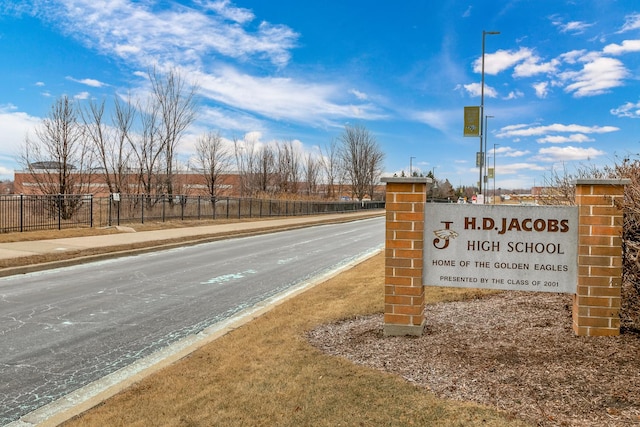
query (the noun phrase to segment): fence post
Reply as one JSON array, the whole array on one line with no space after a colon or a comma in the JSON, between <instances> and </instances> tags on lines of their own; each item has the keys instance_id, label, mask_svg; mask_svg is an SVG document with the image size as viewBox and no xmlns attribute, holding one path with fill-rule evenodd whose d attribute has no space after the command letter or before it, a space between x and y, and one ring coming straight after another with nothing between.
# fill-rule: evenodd
<instances>
[{"instance_id":1,"label":"fence post","mask_svg":"<svg viewBox=\"0 0 640 427\"><path fill-rule=\"evenodd\" d=\"M61 226L62 208L62 194L59 193L57 196L57 201L58 221L58 230L61 230Z\"/></svg>"},{"instance_id":2,"label":"fence post","mask_svg":"<svg viewBox=\"0 0 640 427\"><path fill-rule=\"evenodd\" d=\"M385 259L384 336L422 335L425 323L424 314L423 258L424 238L424 214L427 184L432 182L431 178L408 177L404 178L381 178L386 184L387 209L386 215Z\"/></svg>"},{"instance_id":3,"label":"fence post","mask_svg":"<svg viewBox=\"0 0 640 427\"><path fill-rule=\"evenodd\" d=\"M620 318L622 275L622 237L623 215L621 207L624 194L624 187L631 181L627 180L576 180L576 203L579 207L578 264L578 282L573 301L573 330L577 336L611 336L620 334Z\"/></svg>"},{"instance_id":4,"label":"fence post","mask_svg":"<svg viewBox=\"0 0 640 427\"><path fill-rule=\"evenodd\" d=\"M20 232L22 232L24 231L23 226L24 228L24 195L22 194L20 194L20 220L19 218L20 226Z\"/></svg>"},{"instance_id":5,"label":"fence post","mask_svg":"<svg viewBox=\"0 0 640 427\"><path fill-rule=\"evenodd\" d=\"M230 199L231 198L227 197L226 214L226 218L229 219L229 207Z\"/></svg>"},{"instance_id":6,"label":"fence post","mask_svg":"<svg viewBox=\"0 0 640 427\"><path fill-rule=\"evenodd\" d=\"M93 194L91 194L89 195L90 199L90 228L93 228L93 200L94 202Z\"/></svg>"},{"instance_id":7,"label":"fence post","mask_svg":"<svg viewBox=\"0 0 640 427\"><path fill-rule=\"evenodd\" d=\"M164 193L162 196L162 222L165 222L165 206L166 196Z\"/></svg>"}]
</instances>

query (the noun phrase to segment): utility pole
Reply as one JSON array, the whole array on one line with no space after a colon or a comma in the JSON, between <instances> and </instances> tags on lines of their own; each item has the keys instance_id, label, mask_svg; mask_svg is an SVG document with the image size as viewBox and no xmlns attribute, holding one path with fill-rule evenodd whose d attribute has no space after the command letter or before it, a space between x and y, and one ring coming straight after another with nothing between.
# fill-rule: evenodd
<instances>
[{"instance_id":1,"label":"utility pole","mask_svg":"<svg viewBox=\"0 0 640 427\"><path fill-rule=\"evenodd\" d=\"M486 35L495 35L500 34L500 32L494 31L482 31L482 46L481 69L481 94L480 117L480 153L481 163L479 167L479 194L482 194L483 172L483 163L485 163L485 156L483 148L483 138L484 130L482 124L482 119L484 116L484 82L485 60L485 41Z\"/></svg>"}]
</instances>

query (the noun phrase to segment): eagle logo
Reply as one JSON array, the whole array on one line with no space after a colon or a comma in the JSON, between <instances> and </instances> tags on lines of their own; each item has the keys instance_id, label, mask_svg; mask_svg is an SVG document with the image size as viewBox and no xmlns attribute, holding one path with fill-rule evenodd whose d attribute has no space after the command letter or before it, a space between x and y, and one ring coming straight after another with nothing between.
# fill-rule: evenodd
<instances>
[{"instance_id":1,"label":"eagle logo","mask_svg":"<svg viewBox=\"0 0 640 427\"><path fill-rule=\"evenodd\" d=\"M447 240L458 237L458 233L453 230L446 229L442 229L440 230L435 230L434 233L439 239Z\"/></svg>"},{"instance_id":2,"label":"eagle logo","mask_svg":"<svg viewBox=\"0 0 640 427\"><path fill-rule=\"evenodd\" d=\"M434 247L438 249L444 249L449 246L449 241L458 237L458 233L455 231L449 228L451 222L445 222L445 229L441 229L433 231L436 237L433 241Z\"/></svg>"}]
</instances>

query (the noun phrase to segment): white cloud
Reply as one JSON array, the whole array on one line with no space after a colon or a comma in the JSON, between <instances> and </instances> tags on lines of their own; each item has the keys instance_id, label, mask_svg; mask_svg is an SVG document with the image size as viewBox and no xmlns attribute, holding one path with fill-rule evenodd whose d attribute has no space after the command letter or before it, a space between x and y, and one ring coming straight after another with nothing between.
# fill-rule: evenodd
<instances>
[{"instance_id":1,"label":"white cloud","mask_svg":"<svg viewBox=\"0 0 640 427\"><path fill-rule=\"evenodd\" d=\"M76 79L70 76L67 76L66 79L85 85L92 87L99 88L106 86L106 84L95 79L86 78L84 79Z\"/></svg>"},{"instance_id":2,"label":"white cloud","mask_svg":"<svg viewBox=\"0 0 640 427\"><path fill-rule=\"evenodd\" d=\"M632 13L634 14L627 15L625 18L625 23L622 28L617 33L621 33L633 30L640 29L640 13Z\"/></svg>"},{"instance_id":3,"label":"white cloud","mask_svg":"<svg viewBox=\"0 0 640 427\"><path fill-rule=\"evenodd\" d=\"M70 3L67 8L47 6L40 12L41 18L54 20L91 47L104 54L117 56L140 69L157 66L160 71L178 67L182 74L197 82L203 97L229 108L231 117L222 119L222 109L217 110L218 120L232 126L238 115L238 111L278 120L287 120L320 126L331 124L330 120L347 118L376 119L384 117L368 99L367 94L354 90L350 92L356 99L345 97L349 90L336 84L311 83L286 77L251 76L223 63L229 59L240 61L267 61L278 67L286 66L299 36L290 27L264 22L254 23L255 16L250 10L234 7L228 0L196 0L192 7L171 3L169 8L157 11L152 2L134 2L130 0L115 0L107 3L90 0L66 0ZM101 83L94 79L73 80L83 84L96 86ZM214 63L209 62L213 57L217 58ZM131 92L140 92L136 87Z\"/></svg>"},{"instance_id":4,"label":"white cloud","mask_svg":"<svg viewBox=\"0 0 640 427\"><path fill-rule=\"evenodd\" d=\"M489 54L485 53L485 74L495 75L513 66L518 63L533 57L534 56L531 49L521 47L518 51L504 50L498 50L497 52ZM479 73L482 71L482 56L474 61L473 68L474 72Z\"/></svg>"},{"instance_id":5,"label":"white cloud","mask_svg":"<svg viewBox=\"0 0 640 427\"><path fill-rule=\"evenodd\" d=\"M505 97L502 99L509 100L521 98L524 96L524 93L519 90L514 90L516 91L512 91Z\"/></svg>"},{"instance_id":6,"label":"white cloud","mask_svg":"<svg viewBox=\"0 0 640 427\"><path fill-rule=\"evenodd\" d=\"M357 99L362 100L366 100L368 99L368 95L355 89L352 89L348 92L354 95Z\"/></svg>"},{"instance_id":7,"label":"white cloud","mask_svg":"<svg viewBox=\"0 0 640 427\"><path fill-rule=\"evenodd\" d=\"M600 134L614 132L619 130L619 128L612 126L586 126L573 124L567 125L555 123L557 124L542 126L531 126L522 124L507 126L500 129L500 131L495 135L500 138L511 137L523 137L543 135L551 133L568 132L566 133Z\"/></svg>"},{"instance_id":8,"label":"white cloud","mask_svg":"<svg viewBox=\"0 0 640 427\"><path fill-rule=\"evenodd\" d=\"M540 138L536 140L539 143L550 143L554 144L571 143L581 143L594 141L594 139L587 136L583 134L573 134L568 136L553 135L545 136L544 138Z\"/></svg>"},{"instance_id":9,"label":"white cloud","mask_svg":"<svg viewBox=\"0 0 640 427\"><path fill-rule=\"evenodd\" d=\"M84 91L74 95L74 99L83 100L89 99L90 97L90 96L89 92Z\"/></svg>"},{"instance_id":10,"label":"white cloud","mask_svg":"<svg viewBox=\"0 0 640 427\"><path fill-rule=\"evenodd\" d=\"M2 129L2 138L0 138L0 179L13 179L13 172L17 167L17 158L19 154L19 150L23 143L27 134L35 128L40 123L40 119L18 111L16 107L12 105L0 106L0 129Z\"/></svg>"},{"instance_id":11,"label":"white cloud","mask_svg":"<svg viewBox=\"0 0 640 427\"><path fill-rule=\"evenodd\" d=\"M468 7L463 14L462 17L467 18L471 16L471 14L473 6L468 6Z\"/></svg>"},{"instance_id":12,"label":"white cloud","mask_svg":"<svg viewBox=\"0 0 640 427\"><path fill-rule=\"evenodd\" d=\"M504 157L514 158L517 157L521 157L527 155L531 153L529 150L511 150L513 151L506 152L504 155Z\"/></svg>"},{"instance_id":13,"label":"white cloud","mask_svg":"<svg viewBox=\"0 0 640 427\"><path fill-rule=\"evenodd\" d=\"M221 16L225 18L240 24L252 21L255 17L253 13L250 10L231 6L229 0L220 0L211 2L199 0L198 3L208 9L214 11Z\"/></svg>"},{"instance_id":14,"label":"white cloud","mask_svg":"<svg viewBox=\"0 0 640 427\"><path fill-rule=\"evenodd\" d=\"M535 163L522 162L518 163L502 164L498 163L497 166L496 176L511 175L516 174L520 174L524 171L544 171L545 167L542 166Z\"/></svg>"},{"instance_id":15,"label":"white cloud","mask_svg":"<svg viewBox=\"0 0 640 427\"><path fill-rule=\"evenodd\" d=\"M265 117L280 120L288 120L316 125L327 124L331 118L339 118L380 119L384 117L373 105L365 103L355 105L338 103L334 99L339 99L343 89L335 85L308 84L288 78L264 77L255 77L247 74L243 74L231 67L220 67L217 75L192 73L195 80L199 82L201 92L204 96L217 102L259 114Z\"/></svg>"},{"instance_id":16,"label":"white cloud","mask_svg":"<svg viewBox=\"0 0 640 427\"><path fill-rule=\"evenodd\" d=\"M565 24L558 22L553 23L559 27L561 33L565 33L582 34L584 30L592 26L594 24L589 24L582 21L571 21Z\"/></svg>"},{"instance_id":17,"label":"white cloud","mask_svg":"<svg viewBox=\"0 0 640 427\"><path fill-rule=\"evenodd\" d=\"M636 103L628 102L615 109L610 109L610 113L618 117L640 118L640 101Z\"/></svg>"},{"instance_id":18,"label":"white cloud","mask_svg":"<svg viewBox=\"0 0 640 427\"><path fill-rule=\"evenodd\" d=\"M37 82L36 81L35 86L40 87L44 87L45 85L45 83L43 82Z\"/></svg>"},{"instance_id":19,"label":"white cloud","mask_svg":"<svg viewBox=\"0 0 640 427\"><path fill-rule=\"evenodd\" d=\"M640 40L624 40L621 45L613 43L608 45L603 48L603 52L607 54L615 55L619 55L630 52L636 52L640 51Z\"/></svg>"},{"instance_id":20,"label":"white cloud","mask_svg":"<svg viewBox=\"0 0 640 427\"><path fill-rule=\"evenodd\" d=\"M571 146L565 147L552 147L540 149L536 159L540 161L551 162L568 161L589 160L602 155L606 153L605 152L592 148L582 148Z\"/></svg>"},{"instance_id":21,"label":"white cloud","mask_svg":"<svg viewBox=\"0 0 640 427\"><path fill-rule=\"evenodd\" d=\"M262 123L254 117L240 112L231 112L217 108L203 106L199 113L199 122L201 122L202 131L200 133L208 132L213 126L217 129L244 132L248 129L262 129Z\"/></svg>"},{"instance_id":22,"label":"white cloud","mask_svg":"<svg viewBox=\"0 0 640 427\"><path fill-rule=\"evenodd\" d=\"M134 56L141 53L142 49L140 47L128 44L115 44L114 48L114 52L120 57L124 58Z\"/></svg>"},{"instance_id":23,"label":"white cloud","mask_svg":"<svg viewBox=\"0 0 640 427\"><path fill-rule=\"evenodd\" d=\"M560 55L560 59L569 64L574 64L576 63L587 54L587 50L581 49L583 50L573 50Z\"/></svg>"},{"instance_id":24,"label":"white cloud","mask_svg":"<svg viewBox=\"0 0 640 427\"><path fill-rule=\"evenodd\" d=\"M494 75L513 67L514 70L513 77L529 77L540 74L547 73L555 73L561 63L559 59L552 59L551 61L545 62L529 48L521 47L518 51L506 50L499 50L495 53L485 54L485 74ZM474 61L473 68L474 72L480 73L482 70L482 56Z\"/></svg>"},{"instance_id":25,"label":"white cloud","mask_svg":"<svg viewBox=\"0 0 640 427\"><path fill-rule=\"evenodd\" d=\"M156 63L191 64L200 67L202 58L213 53L236 59L265 59L278 66L285 66L290 59L290 50L296 46L298 34L285 25L274 25L263 21L256 26L244 28L255 17L249 10L232 7L228 1L207 2L200 0L197 9L175 4L169 9L160 12L153 10L153 2L137 2L122 0L107 2L96 2L92 0L68 0L67 8L54 4L44 4L39 11L40 16L60 24L69 32L103 53L117 55L145 67Z\"/></svg>"},{"instance_id":26,"label":"white cloud","mask_svg":"<svg viewBox=\"0 0 640 427\"><path fill-rule=\"evenodd\" d=\"M510 158L521 157L530 154L530 150L518 150L513 148L509 146L498 146L495 150L496 157L501 157ZM493 150L489 146L488 154L493 154Z\"/></svg>"},{"instance_id":27,"label":"white cloud","mask_svg":"<svg viewBox=\"0 0 640 427\"><path fill-rule=\"evenodd\" d=\"M471 96L481 96L481 83L470 83L472 84L463 85L463 87L467 92ZM498 95L496 90L492 87L486 84L484 86L484 97L497 98Z\"/></svg>"},{"instance_id":28,"label":"white cloud","mask_svg":"<svg viewBox=\"0 0 640 427\"><path fill-rule=\"evenodd\" d=\"M560 60L554 59L546 63L540 62L540 58L536 56L531 56L533 57L528 58L522 63L515 66L514 71L514 77L529 77L535 75L546 73L555 73L557 69L560 64Z\"/></svg>"},{"instance_id":29,"label":"white cloud","mask_svg":"<svg viewBox=\"0 0 640 427\"><path fill-rule=\"evenodd\" d=\"M549 83L547 82L540 82L532 85L538 98L545 98L548 94L549 88L548 90Z\"/></svg>"},{"instance_id":30,"label":"white cloud","mask_svg":"<svg viewBox=\"0 0 640 427\"><path fill-rule=\"evenodd\" d=\"M623 79L629 75L622 62L617 59L588 54L581 59L585 63L582 69L578 71L568 71L564 72L559 75L562 81L570 83L563 89L568 93L572 93L575 98L598 95L609 92L609 89L623 85Z\"/></svg>"}]
</instances>

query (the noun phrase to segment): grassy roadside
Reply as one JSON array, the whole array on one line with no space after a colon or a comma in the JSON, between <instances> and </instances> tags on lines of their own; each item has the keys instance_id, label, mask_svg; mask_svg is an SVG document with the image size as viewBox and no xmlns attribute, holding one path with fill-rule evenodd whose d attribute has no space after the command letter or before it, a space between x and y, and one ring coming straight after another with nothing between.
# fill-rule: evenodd
<instances>
[{"instance_id":1,"label":"grassy roadside","mask_svg":"<svg viewBox=\"0 0 640 427\"><path fill-rule=\"evenodd\" d=\"M304 333L319 324L382 311L384 259L381 254L285 302L266 314L196 351L187 357L149 377L80 416L67 422L64 426L215 426L411 426L520 426L525 424L493 409L462 402L443 400L394 376L354 365L343 359L327 356L309 345L304 338ZM462 289L428 288L428 300L433 302L474 296L478 291Z\"/></svg>"}]
</instances>

